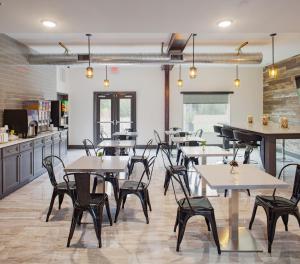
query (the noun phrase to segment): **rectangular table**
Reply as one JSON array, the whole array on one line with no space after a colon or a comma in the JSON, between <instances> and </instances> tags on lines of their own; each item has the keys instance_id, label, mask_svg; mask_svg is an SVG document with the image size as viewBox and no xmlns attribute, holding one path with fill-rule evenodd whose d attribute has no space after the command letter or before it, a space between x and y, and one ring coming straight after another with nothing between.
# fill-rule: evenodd
<instances>
[{"instance_id":1,"label":"rectangular table","mask_svg":"<svg viewBox=\"0 0 300 264\"><path fill-rule=\"evenodd\" d=\"M138 134L137 132L131 132L127 131L129 132L123 131L125 132L115 132L111 135L114 137L122 136L126 136L135 138L139 135Z\"/></svg>"},{"instance_id":2,"label":"rectangular table","mask_svg":"<svg viewBox=\"0 0 300 264\"><path fill-rule=\"evenodd\" d=\"M116 173L123 172L127 172L127 165L129 160L129 156L105 156L101 157L91 156L83 156L78 159L65 167L64 171L68 173L70 172L74 173L87 172L93 172L100 173L111 172Z\"/></svg>"},{"instance_id":3,"label":"rectangular table","mask_svg":"<svg viewBox=\"0 0 300 264\"><path fill-rule=\"evenodd\" d=\"M123 148L127 149L130 148L134 148L136 143L134 140L104 140L98 144L98 147L103 148L108 147L119 148Z\"/></svg>"},{"instance_id":4,"label":"rectangular table","mask_svg":"<svg viewBox=\"0 0 300 264\"><path fill-rule=\"evenodd\" d=\"M230 171L231 169L229 165L204 165L196 166L196 169L210 187L214 189L227 189L232 191L231 196L229 199L229 227L223 228L219 234L221 249L224 251L257 252L262 252L258 248L254 239L248 229L239 226L239 194L246 189L265 189L286 188L290 185L259 169L255 165L244 164L246 165L241 165L237 168L237 172L233 174ZM250 217L251 212L249 212Z\"/></svg>"},{"instance_id":5,"label":"rectangular table","mask_svg":"<svg viewBox=\"0 0 300 264\"><path fill-rule=\"evenodd\" d=\"M171 141L176 144L180 144L193 141L201 142L202 141L206 141L206 140L200 137L191 136L188 136L184 137L171 137Z\"/></svg>"},{"instance_id":6,"label":"rectangular table","mask_svg":"<svg viewBox=\"0 0 300 264\"><path fill-rule=\"evenodd\" d=\"M266 171L275 177L276 174L276 139L300 139L300 126L291 126L286 129L279 127L279 123L275 123L271 122L266 126L262 125L261 121L254 120L254 123L250 125L246 122L242 124L231 123L230 125L224 124L222 125L235 129L253 133L260 135L263 139L263 163Z\"/></svg>"},{"instance_id":7,"label":"rectangular table","mask_svg":"<svg viewBox=\"0 0 300 264\"><path fill-rule=\"evenodd\" d=\"M205 165L207 162L207 157L222 157L233 156L233 152L229 151L231 150L226 150L220 147L214 146L205 146L204 148L201 146L183 146L179 147L181 148L183 155L187 158L196 158L201 157L202 163L202 165Z\"/></svg>"}]
</instances>

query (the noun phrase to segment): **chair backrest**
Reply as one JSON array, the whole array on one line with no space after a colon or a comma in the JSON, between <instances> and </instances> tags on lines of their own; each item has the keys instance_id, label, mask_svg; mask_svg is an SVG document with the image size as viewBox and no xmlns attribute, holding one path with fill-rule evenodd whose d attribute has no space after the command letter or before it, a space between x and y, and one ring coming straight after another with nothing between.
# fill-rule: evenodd
<instances>
[{"instance_id":1,"label":"chair backrest","mask_svg":"<svg viewBox=\"0 0 300 264\"><path fill-rule=\"evenodd\" d=\"M104 181L105 183L104 176L99 174L93 173L73 173L74 177L76 186L76 192L75 201L75 205L83 208L87 208L90 204L91 200L90 189L90 176L92 175L99 178L102 178L103 184L102 183L103 189L103 193L105 192L105 188ZM69 192L71 192L69 184L69 179L68 175L64 175L64 179L67 185Z\"/></svg>"},{"instance_id":2,"label":"chair backrest","mask_svg":"<svg viewBox=\"0 0 300 264\"><path fill-rule=\"evenodd\" d=\"M154 137L157 144L161 144L162 142L158 132L155 130L154 131Z\"/></svg>"},{"instance_id":3,"label":"chair backrest","mask_svg":"<svg viewBox=\"0 0 300 264\"><path fill-rule=\"evenodd\" d=\"M173 167L173 163L172 162L170 152L171 154L170 147L167 145L163 144L161 147L161 153L163 162L166 169L167 170L169 170L170 166L171 168Z\"/></svg>"},{"instance_id":4,"label":"chair backrest","mask_svg":"<svg viewBox=\"0 0 300 264\"><path fill-rule=\"evenodd\" d=\"M54 165L54 160L57 159L61 165L65 168L64 162L57 156L51 155L46 157L45 157L42 162L43 165L46 169L51 183L53 187L56 187L57 185L56 176L55 178L54 168L53 163Z\"/></svg>"},{"instance_id":5,"label":"chair backrest","mask_svg":"<svg viewBox=\"0 0 300 264\"><path fill-rule=\"evenodd\" d=\"M214 132L219 134L222 135L222 127L217 125L214 125L213 128L214 128Z\"/></svg>"},{"instance_id":6,"label":"chair backrest","mask_svg":"<svg viewBox=\"0 0 300 264\"><path fill-rule=\"evenodd\" d=\"M144 184L144 189L147 189L150 184L152 178L154 165L155 164L156 156L152 156L148 161L147 167L144 170L137 186L136 190L138 190L138 189L141 185L143 181L143 179L145 175L145 173L146 175L148 171L149 172L148 177L148 182Z\"/></svg>"},{"instance_id":7,"label":"chair backrest","mask_svg":"<svg viewBox=\"0 0 300 264\"><path fill-rule=\"evenodd\" d=\"M286 168L292 166L296 166L294 182L293 188L292 195L290 199L293 203L297 206L300 200L300 164L295 163L291 163L284 166L281 170L278 176L278 179L280 179L282 174ZM273 192L273 196L275 195L276 189L276 187Z\"/></svg>"},{"instance_id":8,"label":"chair backrest","mask_svg":"<svg viewBox=\"0 0 300 264\"><path fill-rule=\"evenodd\" d=\"M83 142L84 148L87 156L92 156L92 151L94 155L97 156L97 152L94 145L92 141L88 139L84 139Z\"/></svg>"},{"instance_id":9,"label":"chair backrest","mask_svg":"<svg viewBox=\"0 0 300 264\"><path fill-rule=\"evenodd\" d=\"M194 133L195 137L202 137L203 133L203 130L202 129L198 129L195 133L195 135Z\"/></svg>"},{"instance_id":10,"label":"chair backrest","mask_svg":"<svg viewBox=\"0 0 300 264\"><path fill-rule=\"evenodd\" d=\"M182 179L182 177L171 172L171 181L172 187L174 194L176 202L177 202L178 206L182 208L185 201L187 201L187 203L191 211L193 211L193 208L191 204L188 196L188 192L186 189L185 184L183 184ZM184 194L184 200L178 198L180 192ZM179 190L175 187L179 185Z\"/></svg>"},{"instance_id":11,"label":"chair backrest","mask_svg":"<svg viewBox=\"0 0 300 264\"><path fill-rule=\"evenodd\" d=\"M142 157L148 159L148 158L150 155L151 150L150 147L152 144L153 140L151 138L147 143L143 152Z\"/></svg>"}]
</instances>

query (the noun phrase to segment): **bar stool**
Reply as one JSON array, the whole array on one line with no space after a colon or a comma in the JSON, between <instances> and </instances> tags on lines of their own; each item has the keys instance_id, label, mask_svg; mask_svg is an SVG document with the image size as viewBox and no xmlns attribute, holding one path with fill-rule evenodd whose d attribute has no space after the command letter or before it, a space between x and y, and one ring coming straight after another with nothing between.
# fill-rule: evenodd
<instances>
[{"instance_id":1,"label":"bar stool","mask_svg":"<svg viewBox=\"0 0 300 264\"><path fill-rule=\"evenodd\" d=\"M232 128L228 127L223 127L222 129L221 127L221 132L223 136L229 143L231 142L233 143L233 147L234 159L235 159L237 154L236 151L236 147L238 140L234 137L233 130Z\"/></svg>"}]
</instances>

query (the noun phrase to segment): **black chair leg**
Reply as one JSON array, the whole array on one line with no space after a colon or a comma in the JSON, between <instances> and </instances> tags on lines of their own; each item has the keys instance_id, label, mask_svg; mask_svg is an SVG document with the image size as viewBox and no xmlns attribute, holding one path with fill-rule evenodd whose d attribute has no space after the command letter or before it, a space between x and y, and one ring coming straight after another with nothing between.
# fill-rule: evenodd
<instances>
[{"instance_id":1,"label":"black chair leg","mask_svg":"<svg viewBox=\"0 0 300 264\"><path fill-rule=\"evenodd\" d=\"M78 213L77 219L77 223L80 227L82 218L83 214L83 211L82 211Z\"/></svg>"},{"instance_id":2,"label":"black chair leg","mask_svg":"<svg viewBox=\"0 0 300 264\"><path fill-rule=\"evenodd\" d=\"M212 211L211 216L209 218L212 230L213 235L217 248L218 253L220 256L221 252L219 240L217 229L215 218L214 211Z\"/></svg>"},{"instance_id":3,"label":"black chair leg","mask_svg":"<svg viewBox=\"0 0 300 264\"><path fill-rule=\"evenodd\" d=\"M124 209L125 203L126 203L127 195L124 195L122 201L122 209Z\"/></svg>"},{"instance_id":4,"label":"black chair leg","mask_svg":"<svg viewBox=\"0 0 300 264\"><path fill-rule=\"evenodd\" d=\"M187 171L184 171L183 176L185 184L189 194L190 197L191 195L191 190L190 189L188 176Z\"/></svg>"},{"instance_id":5,"label":"black chair leg","mask_svg":"<svg viewBox=\"0 0 300 264\"><path fill-rule=\"evenodd\" d=\"M60 193L58 196L59 200L59 209L60 211L61 207L64 197L64 193Z\"/></svg>"},{"instance_id":6,"label":"black chair leg","mask_svg":"<svg viewBox=\"0 0 300 264\"><path fill-rule=\"evenodd\" d=\"M90 209L89 211L92 217L94 225L95 232L98 240L99 249L100 248L102 247L101 236L102 217L103 211L103 206L100 206L100 207L96 209L97 208Z\"/></svg>"},{"instance_id":7,"label":"black chair leg","mask_svg":"<svg viewBox=\"0 0 300 264\"><path fill-rule=\"evenodd\" d=\"M108 197L107 199L106 197L105 201L105 205L107 214L110 224L111 227L113 225L112 220L110 209Z\"/></svg>"},{"instance_id":8,"label":"black chair leg","mask_svg":"<svg viewBox=\"0 0 300 264\"><path fill-rule=\"evenodd\" d=\"M180 248L180 245L181 243L185 232L186 224L189 218L189 216L183 213L180 213L179 211L179 220L178 218L179 224L179 229L177 241L176 251L178 252Z\"/></svg>"},{"instance_id":9,"label":"black chair leg","mask_svg":"<svg viewBox=\"0 0 300 264\"><path fill-rule=\"evenodd\" d=\"M255 203L253 209L253 210L251 218L249 225L249 231L250 229L251 231L252 227L255 217L258 205L255 201Z\"/></svg>"},{"instance_id":10,"label":"black chair leg","mask_svg":"<svg viewBox=\"0 0 300 264\"><path fill-rule=\"evenodd\" d=\"M224 193L224 197L227 197L228 191L228 189L225 189Z\"/></svg>"},{"instance_id":11,"label":"black chair leg","mask_svg":"<svg viewBox=\"0 0 300 264\"><path fill-rule=\"evenodd\" d=\"M52 211L55 199L57 195L58 195L56 190L54 188L52 195L48 211L46 219L46 222L48 222L50 216Z\"/></svg>"},{"instance_id":12,"label":"black chair leg","mask_svg":"<svg viewBox=\"0 0 300 264\"><path fill-rule=\"evenodd\" d=\"M281 216L284 224L285 226L285 231L288 231L288 225L289 215L287 214L285 215L283 215Z\"/></svg>"},{"instance_id":13,"label":"black chair leg","mask_svg":"<svg viewBox=\"0 0 300 264\"><path fill-rule=\"evenodd\" d=\"M176 232L177 227L179 223L179 218L178 220L179 216L179 210L178 208L176 218L174 226L174 230L172 231Z\"/></svg>"},{"instance_id":14,"label":"black chair leg","mask_svg":"<svg viewBox=\"0 0 300 264\"><path fill-rule=\"evenodd\" d=\"M152 207L150 202L150 198L148 189L147 188L146 193L147 203L150 211L152 211Z\"/></svg>"},{"instance_id":15,"label":"black chair leg","mask_svg":"<svg viewBox=\"0 0 300 264\"><path fill-rule=\"evenodd\" d=\"M140 193L136 195L140 198L140 199L144 214L146 219L146 223L149 224L149 219L148 214L147 205L144 193Z\"/></svg>"},{"instance_id":16,"label":"black chair leg","mask_svg":"<svg viewBox=\"0 0 300 264\"><path fill-rule=\"evenodd\" d=\"M98 182L97 177L94 177L93 185L92 192L93 193L97 192L96 191L96 189Z\"/></svg>"},{"instance_id":17,"label":"black chair leg","mask_svg":"<svg viewBox=\"0 0 300 264\"><path fill-rule=\"evenodd\" d=\"M273 215L271 215L270 220L268 222L268 253L271 253L271 249L274 238L276 226L277 221L278 217L279 216Z\"/></svg>"},{"instance_id":18,"label":"black chair leg","mask_svg":"<svg viewBox=\"0 0 300 264\"><path fill-rule=\"evenodd\" d=\"M248 196L251 196L250 191L251 190L247 189Z\"/></svg>"},{"instance_id":19,"label":"black chair leg","mask_svg":"<svg viewBox=\"0 0 300 264\"><path fill-rule=\"evenodd\" d=\"M70 245L71 240L73 236L76 225L76 223L78 216L78 209L74 208L73 211L73 215L72 217L70 229L67 243L67 247L71 246Z\"/></svg>"},{"instance_id":20,"label":"black chair leg","mask_svg":"<svg viewBox=\"0 0 300 264\"><path fill-rule=\"evenodd\" d=\"M115 224L117 221L121 206L121 205L123 198L123 194L121 190L119 193L119 197L117 202L117 206L115 216L115 222L114 220Z\"/></svg>"},{"instance_id":21,"label":"black chair leg","mask_svg":"<svg viewBox=\"0 0 300 264\"><path fill-rule=\"evenodd\" d=\"M209 219L206 217L205 216L205 221L207 225L208 229L208 231L211 231Z\"/></svg>"},{"instance_id":22,"label":"black chair leg","mask_svg":"<svg viewBox=\"0 0 300 264\"><path fill-rule=\"evenodd\" d=\"M164 195L166 195L169 185L171 179L171 175L170 171L167 170L166 173L165 180L164 191Z\"/></svg>"},{"instance_id":23,"label":"black chair leg","mask_svg":"<svg viewBox=\"0 0 300 264\"><path fill-rule=\"evenodd\" d=\"M293 214L296 218L298 220L298 224L300 228L300 215L298 210L293 213Z\"/></svg>"}]
</instances>

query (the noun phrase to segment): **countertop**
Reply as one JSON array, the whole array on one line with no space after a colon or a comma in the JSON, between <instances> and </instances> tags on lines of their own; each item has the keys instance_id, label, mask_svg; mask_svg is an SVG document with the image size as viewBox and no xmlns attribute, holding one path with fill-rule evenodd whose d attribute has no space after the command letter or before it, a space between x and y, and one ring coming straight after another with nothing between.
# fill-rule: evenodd
<instances>
[{"instance_id":1,"label":"countertop","mask_svg":"<svg viewBox=\"0 0 300 264\"><path fill-rule=\"evenodd\" d=\"M39 134L35 137L31 138L20 138L14 141L10 141L6 143L0 143L0 149L14 145L27 142L30 141L45 137L57 134L57 133L61 133L63 131L56 131L50 132L50 131L48 132L43 132Z\"/></svg>"}]
</instances>

